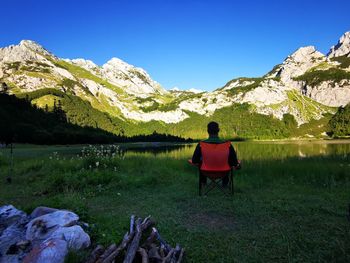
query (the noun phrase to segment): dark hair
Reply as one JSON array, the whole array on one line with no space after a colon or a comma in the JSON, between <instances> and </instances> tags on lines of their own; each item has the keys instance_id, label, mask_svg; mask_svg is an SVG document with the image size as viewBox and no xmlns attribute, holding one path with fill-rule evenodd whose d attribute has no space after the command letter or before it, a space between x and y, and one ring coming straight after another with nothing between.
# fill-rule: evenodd
<instances>
[{"instance_id":1,"label":"dark hair","mask_svg":"<svg viewBox=\"0 0 350 263\"><path fill-rule=\"evenodd\" d=\"M209 122L207 126L207 130L209 134L209 135L213 135L218 134L219 130L220 130L219 128L219 124L216 122L212 122L214 121L210 122Z\"/></svg>"}]
</instances>

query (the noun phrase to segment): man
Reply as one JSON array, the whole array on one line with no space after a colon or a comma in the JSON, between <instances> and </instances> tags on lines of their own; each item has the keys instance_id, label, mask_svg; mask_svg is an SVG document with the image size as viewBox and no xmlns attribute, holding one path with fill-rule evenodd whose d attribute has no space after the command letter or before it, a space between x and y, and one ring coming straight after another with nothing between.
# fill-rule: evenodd
<instances>
[{"instance_id":1,"label":"man","mask_svg":"<svg viewBox=\"0 0 350 263\"><path fill-rule=\"evenodd\" d=\"M207 126L207 131L209 135L209 139L203 141L206 143L210 143L217 144L224 143L225 141L220 139L218 135L219 131L220 131L219 126L217 122L210 122ZM233 166L237 169L240 169L240 164L237 158L236 152L235 151L232 145L230 145L229 150L228 162L231 167ZM194 152L192 159L192 163L196 164L200 164L202 159L202 154L200 144L198 144ZM223 179L222 183L225 188L228 185L229 179L229 174L227 174ZM201 174L200 175L200 180L202 184L206 184L207 178Z\"/></svg>"}]
</instances>

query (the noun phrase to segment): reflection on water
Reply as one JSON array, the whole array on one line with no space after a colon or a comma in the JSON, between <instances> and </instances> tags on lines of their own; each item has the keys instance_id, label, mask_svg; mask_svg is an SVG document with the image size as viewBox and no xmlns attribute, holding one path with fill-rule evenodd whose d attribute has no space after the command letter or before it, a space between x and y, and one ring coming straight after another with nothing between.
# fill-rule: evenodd
<instances>
[{"instance_id":1,"label":"reflection on water","mask_svg":"<svg viewBox=\"0 0 350 263\"><path fill-rule=\"evenodd\" d=\"M178 159L183 158L189 155L191 155L191 150L193 153L195 146L195 144L175 144L173 145L150 146L149 145L142 147L135 147L129 148L126 146L122 148L122 155L128 157L134 156L155 157L161 157L161 158L165 157Z\"/></svg>"},{"instance_id":2,"label":"reflection on water","mask_svg":"<svg viewBox=\"0 0 350 263\"><path fill-rule=\"evenodd\" d=\"M290 157L298 157L302 158L320 155L340 155L345 157L350 154L350 141L293 141L291 142L234 142L233 144L239 159L251 160L258 159L282 159ZM123 154L125 157L138 156L162 158L171 158L178 159L189 158L191 157L196 146L196 144L188 144L186 145L176 145L152 147L142 147L125 149Z\"/></svg>"}]
</instances>

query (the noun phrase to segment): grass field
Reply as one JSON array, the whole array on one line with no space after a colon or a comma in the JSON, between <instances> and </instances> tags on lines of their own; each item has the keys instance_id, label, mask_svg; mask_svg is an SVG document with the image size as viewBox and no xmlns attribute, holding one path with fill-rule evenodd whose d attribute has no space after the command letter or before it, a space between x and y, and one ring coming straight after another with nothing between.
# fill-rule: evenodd
<instances>
[{"instance_id":1,"label":"grass field","mask_svg":"<svg viewBox=\"0 0 350 263\"><path fill-rule=\"evenodd\" d=\"M94 244L100 243L106 245L112 242L119 242L128 228L130 215L135 214L142 217L150 215L156 220L158 229L163 237L171 244L180 243L186 250L186 262L350 262L350 224L346 216L350 198L350 159L348 149L336 151L332 154L305 156L284 155L285 150L281 149L281 153L260 155L255 158L242 149L240 157L243 161L243 169L235 174L236 194L232 197L228 197L218 192L214 192L205 197L198 197L196 171L185 162L194 148L188 148L168 153L159 154L131 152L120 156L117 148L110 148L84 149L83 157L79 154L82 146L70 147L34 147L22 146L15 149L14 170L11 184L5 183L5 178L8 174L8 149L0 149L0 205L11 204L28 212L40 205L69 209L80 215L82 220L90 224L89 232ZM79 262L88 252L77 254L70 254L68 262ZM262 146L261 150L269 148Z\"/></svg>"}]
</instances>

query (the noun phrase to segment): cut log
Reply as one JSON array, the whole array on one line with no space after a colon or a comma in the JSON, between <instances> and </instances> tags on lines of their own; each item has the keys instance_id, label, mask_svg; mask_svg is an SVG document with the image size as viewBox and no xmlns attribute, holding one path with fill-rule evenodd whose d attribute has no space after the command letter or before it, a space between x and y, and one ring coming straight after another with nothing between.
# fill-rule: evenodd
<instances>
[{"instance_id":1,"label":"cut log","mask_svg":"<svg viewBox=\"0 0 350 263\"><path fill-rule=\"evenodd\" d=\"M124 236L122 243L101 263L109 263L111 262L118 256L121 251L125 249L131 240L132 240L134 233L129 234L128 231Z\"/></svg>"},{"instance_id":2,"label":"cut log","mask_svg":"<svg viewBox=\"0 0 350 263\"><path fill-rule=\"evenodd\" d=\"M135 217L133 214L130 219L130 229L129 233L131 234L134 233L134 227L135 221Z\"/></svg>"},{"instance_id":3,"label":"cut log","mask_svg":"<svg viewBox=\"0 0 350 263\"><path fill-rule=\"evenodd\" d=\"M103 254L104 250L104 247L102 245L98 245L92 252L89 257L86 261L85 263L95 263L99 257Z\"/></svg>"},{"instance_id":4,"label":"cut log","mask_svg":"<svg viewBox=\"0 0 350 263\"><path fill-rule=\"evenodd\" d=\"M172 248L171 247L160 235L158 231L154 226L153 228L153 232L154 230L157 239L160 243L160 244L164 246L166 254L167 253L169 253Z\"/></svg>"},{"instance_id":5,"label":"cut log","mask_svg":"<svg viewBox=\"0 0 350 263\"><path fill-rule=\"evenodd\" d=\"M178 258L177 263L181 263L182 261L182 260L184 253L184 249L182 248L180 252L180 254Z\"/></svg>"},{"instance_id":6,"label":"cut log","mask_svg":"<svg viewBox=\"0 0 350 263\"><path fill-rule=\"evenodd\" d=\"M153 244L152 243L150 250L149 248L148 255L149 259L151 259L153 263L153 261L159 262L157 261L162 261L162 257L159 255L158 251L158 247L157 247Z\"/></svg>"},{"instance_id":7,"label":"cut log","mask_svg":"<svg viewBox=\"0 0 350 263\"><path fill-rule=\"evenodd\" d=\"M146 240L142 245L142 247L146 248L150 247L150 246L156 239L156 234L153 229L152 227L152 231L149 236Z\"/></svg>"},{"instance_id":8,"label":"cut log","mask_svg":"<svg viewBox=\"0 0 350 263\"><path fill-rule=\"evenodd\" d=\"M130 245L127 250L126 256L123 262L124 263L132 263L134 259L136 252L139 246L139 244L142 234L142 226L141 228L142 219L140 218L139 217L136 221L136 232L132 241Z\"/></svg>"},{"instance_id":9,"label":"cut log","mask_svg":"<svg viewBox=\"0 0 350 263\"><path fill-rule=\"evenodd\" d=\"M170 262L170 258L171 260L173 253L174 255L175 250L176 249L172 248L167 255L163 260L162 263L165 263Z\"/></svg>"},{"instance_id":10,"label":"cut log","mask_svg":"<svg viewBox=\"0 0 350 263\"><path fill-rule=\"evenodd\" d=\"M97 263L101 263L107 258L108 258L109 255L117 248L116 244L111 244L113 245L110 245L98 259L96 262Z\"/></svg>"},{"instance_id":11,"label":"cut log","mask_svg":"<svg viewBox=\"0 0 350 263\"><path fill-rule=\"evenodd\" d=\"M140 247L137 251L139 254L140 252L140 254L142 258L142 263L149 263L148 255L145 249Z\"/></svg>"}]
</instances>

